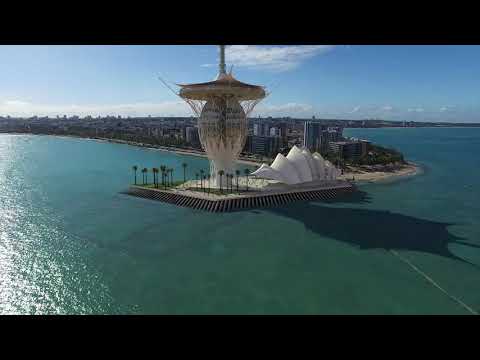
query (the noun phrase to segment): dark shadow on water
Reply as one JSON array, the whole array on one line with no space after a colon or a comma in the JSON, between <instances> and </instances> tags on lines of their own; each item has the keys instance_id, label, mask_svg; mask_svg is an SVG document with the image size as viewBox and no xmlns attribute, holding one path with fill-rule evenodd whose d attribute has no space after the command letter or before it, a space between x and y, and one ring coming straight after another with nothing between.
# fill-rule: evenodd
<instances>
[{"instance_id":1,"label":"dark shadow on water","mask_svg":"<svg viewBox=\"0 0 480 360\"><path fill-rule=\"evenodd\" d=\"M364 204L371 203L371 197L366 191L358 190L357 188L357 190L351 193L345 193L338 195L335 199L324 201L322 203L326 204L353 203L358 204Z\"/></svg>"},{"instance_id":2,"label":"dark shadow on water","mask_svg":"<svg viewBox=\"0 0 480 360\"><path fill-rule=\"evenodd\" d=\"M430 221L387 211L356 208L343 208L327 206L330 204L361 204L370 202L370 196L365 192L359 191L352 194L348 194L329 202L295 203L282 207L268 209L268 211L302 222L308 229L322 236L329 237L352 245L362 249L411 250L438 255L468 263L480 269L477 265L458 257L448 249L448 244L453 243L479 248L479 246L461 240L466 240L450 233L447 227L455 224Z\"/></svg>"}]
</instances>

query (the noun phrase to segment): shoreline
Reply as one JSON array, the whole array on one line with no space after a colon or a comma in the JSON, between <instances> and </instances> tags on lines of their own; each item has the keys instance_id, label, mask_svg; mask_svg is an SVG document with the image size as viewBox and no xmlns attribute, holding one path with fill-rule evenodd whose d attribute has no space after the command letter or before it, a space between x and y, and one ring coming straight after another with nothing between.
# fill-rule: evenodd
<instances>
[{"instance_id":1,"label":"shoreline","mask_svg":"<svg viewBox=\"0 0 480 360\"><path fill-rule=\"evenodd\" d=\"M347 172L340 176L339 179L352 181L353 176L355 178L354 182L359 184L370 183L378 183L387 180L396 180L407 177L418 175L421 171L421 167L417 164L408 161L406 165L399 169L387 172L383 171L368 172L357 169L355 170L361 172ZM71 138L120 144L149 149L173 153L185 156L194 156L207 158L207 156L204 152L172 147L155 146L148 144L138 143L131 141L115 139L84 137L72 135L39 134L23 133L6 133L4 134L19 135L33 135L52 136L62 138ZM246 165L255 166L259 166L265 162L261 161L257 161L239 158L236 162Z\"/></svg>"},{"instance_id":2,"label":"shoreline","mask_svg":"<svg viewBox=\"0 0 480 360\"><path fill-rule=\"evenodd\" d=\"M137 143L132 141L113 139L99 138L81 137L64 135L59 136L53 135L58 137L77 138L97 141L102 142L115 143L154 150L155 150L173 153L178 154L176 155L192 156L207 158L207 155L203 152L199 151L180 148L160 146L155 146L148 144L141 143ZM259 166L263 162L258 162L251 160L239 158L236 162L248 165Z\"/></svg>"},{"instance_id":3,"label":"shoreline","mask_svg":"<svg viewBox=\"0 0 480 360\"><path fill-rule=\"evenodd\" d=\"M405 166L400 169L389 172L380 171L356 173L348 172L338 178L346 181L353 178L351 177L355 177L355 182L378 182L383 180L396 178L416 175L419 171L419 166L408 161ZM179 155L203 157L208 158L205 153L197 151L178 148L155 147L122 140L110 139L103 139L89 138L87 139L123 144L168 152L174 153ZM248 165L259 166L265 162L262 161L256 161L239 158L236 162Z\"/></svg>"},{"instance_id":4,"label":"shoreline","mask_svg":"<svg viewBox=\"0 0 480 360\"><path fill-rule=\"evenodd\" d=\"M345 173L339 177L339 179L350 180L354 177L355 178L354 182L359 184L374 183L382 183L388 180L389 182L417 175L421 173L421 167L417 164L411 162L407 162L402 168L387 172L388 171L379 171L369 172L363 171L359 173L351 172Z\"/></svg>"},{"instance_id":5,"label":"shoreline","mask_svg":"<svg viewBox=\"0 0 480 360\"><path fill-rule=\"evenodd\" d=\"M160 146L161 145L156 146L149 144L139 143L131 141L116 139L100 138L86 137L71 135L42 134L23 133L0 133L1 134L14 135L18 135L51 136L59 138L76 139L80 139L100 142L113 143L131 146L153 150L168 152L186 156L195 156L200 157L207 158L207 155L203 152L192 150L180 148ZM256 166L260 166L264 161L257 161L243 158L239 158L237 162L247 165Z\"/></svg>"}]
</instances>

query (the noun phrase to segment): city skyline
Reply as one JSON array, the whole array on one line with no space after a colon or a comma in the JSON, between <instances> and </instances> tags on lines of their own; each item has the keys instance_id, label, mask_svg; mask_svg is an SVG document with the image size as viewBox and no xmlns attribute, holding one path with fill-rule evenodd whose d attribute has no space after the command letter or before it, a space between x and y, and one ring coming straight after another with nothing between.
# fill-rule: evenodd
<instances>
[{"instance_id":1,"label":"city skyline","mask_svg":"<svg viewBox=\"0 0 480 360\"><path fill-rule=\"evenodd\" d=\"M476 46L228 46L226 56L227 64L238 78L256 84L265 84L272 93L252 115L277 117L359 119L374 118L397 121L480 122L480 113L477 78L480 74L480 47ZM107 116L192 116L190 109L158 80L159 75L169 82L208 81L215 77L218 54L216 46L2 46L0 97L0 116Z\"/></svg>"}]
</instances>

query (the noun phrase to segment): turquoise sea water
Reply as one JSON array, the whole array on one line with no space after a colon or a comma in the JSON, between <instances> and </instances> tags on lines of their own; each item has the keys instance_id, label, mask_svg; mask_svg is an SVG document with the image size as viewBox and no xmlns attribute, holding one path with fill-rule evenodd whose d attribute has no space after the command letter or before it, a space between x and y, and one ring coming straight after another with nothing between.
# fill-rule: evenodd
<instances>
[{"instance_id":1,"label":"turquoise sea water","mask_svg":"<svg viewBox=\"0 0 480 360\"><path fill-rule=\"evenodd\" d=\"M469 314L466 309L432 284L395 254L399 255L432 279L445 291L478 312L480 308L480 172L478 157L480 150L480 129L348 129L346 134L370 139L378 143L395 147L424 168L422 175L391 183L363 185L358 195L332 203L297 203L282 208L221 214L211 214L120 194L133 180L132 165L151 167L163 164L176 168L176 178L182 178L181 162L188 161L190 173L208 166L206 160L122 145L77 139L22 135L0 135L0 313L33 314L109 314L128 313L151 314L299 314Z\"/></svg>"}]
</instances>

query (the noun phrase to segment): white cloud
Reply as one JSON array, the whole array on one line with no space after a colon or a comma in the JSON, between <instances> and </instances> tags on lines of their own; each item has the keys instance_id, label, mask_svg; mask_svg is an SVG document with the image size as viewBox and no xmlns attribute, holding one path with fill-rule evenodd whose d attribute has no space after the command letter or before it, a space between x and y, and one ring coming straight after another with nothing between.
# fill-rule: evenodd
<instances>
[{"instance_id":1,"label":"white cloud","mask_svg":"<svg viewBox=\"0 0 480 360\"><path fill-rule=\"evenodd\" d=\"M6 100L4 103L5 106L10 107L16 108L17 107L24 107L29 105L29 103L24 101L14 100Z\"/></svg>"},{"instance_id":2,"label":"white cloud","mask_svg":"<svg viewBox=\"0 0 480 360\"><path fill-rule=\"evenodd\" d=\"M454 106L443 106L438 110L441 112L451 111L454 110Z\"/></svg>"},{"instance_id":3,"label":"white cloud","mask_svg":"<svg viewBox=\"0 0 480 360\"><path fill-rule=\"evenodd\" d=\"M279 72L291 70L299 66L304 61L315 56L332 50L334 46L327 45L295 46L268 46L246 45L234 45L226 47L226 62L235 66L251 68L261 68ZM216 66L212 64L205 64L201 66Z\"/></svg>"},{"instance_id":4,"label":"white cloud","mask_svg":"<svg viewBox=\"0 0 480 360\"><path fill-rule=\"evenodd\" d=\"M296 103L289 103L277 105L270 105L261 103L257 107L252 114L252 116L293 116L297 116L301 117L306 116L311 116L313 113L313 106L308 104Z\"/></svg>"},{"instance_id":5,"label":"white cloud","mask_svg":"<svg viewBox=\"0 0 480 360\"><path fill-rule=\"evenodd\" d=\"M351 105L334 106L324 105L314 105L294 102L275 104L261 102L251 116L261 116L310 118L314 115L318 118L332 118L357 120L374 118L387 120L444 121L479 122L480 109L476 106L469 107L452 105L437 107L433 109L425 108L405 108L396 106L373 104L352 107ZM165 101L157 103L138 102L119 104L88 104L84 105L74 104L68 105L40 104L14 99L0 101L0 116L11 116L28 117L36 115L53 117L66 115L70 116L77 115L82 117L89 115L94 116L119 115L123 117L148 116L192 116L193 114L190 108L181 100L171 101Z\"/></svg>"},{"instance_id":6,"label":"white cloud","mask_svg":"<svg viewBox=\"0 0 480 360\"><path fill-rule=\"evenodd\" d=\"M81 105L72 104L68 105L36 104L18 100L7 100L0 103L0 116L17 116L21 117L40 116L48 116L52 117L65 115L70 116L76 115L81 117L89 115L94 116L105 116L109 115L118 116L145 116L149 115L156 116L192 116L193 114L190 108L182 100L174 101L167 101L156 103L148 103L140 102L134 103L98 105L93 104ZM313 109L312 105L292 102L283 104L271 105L261 103L256 109L255 114L263 116L307 116L311 116Z\"/></svg>"},{"instance_id":7,"label":"white cloud","mask_svg":"<svg viewBox=\"0 0 480 360\"><path fill-rule=\"evenodd\" d=\"M140 102L136 103L101 105L78 105L74 104L68 105L36 104L18 100L7 100L0 103L0 115L5 116L7 115L25 117L37 115L38 116L52 116L61 115L74 116L72 115L85 116L89 115L96 116L114 115L131 116L144 116L148 115L157 116L191 116L190 108L182 101L166 101L158 103L144 103Z\"/></svg>"}]
</instances>

